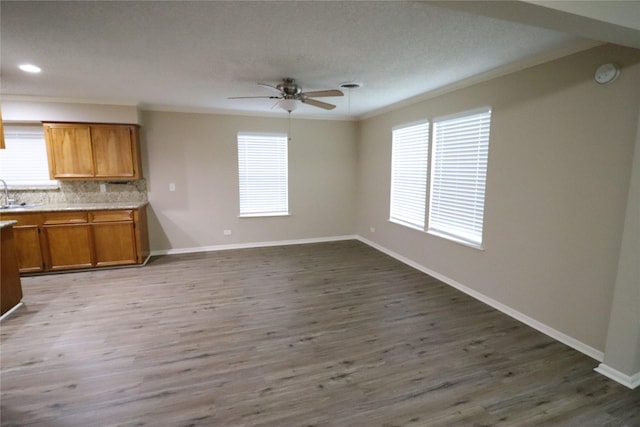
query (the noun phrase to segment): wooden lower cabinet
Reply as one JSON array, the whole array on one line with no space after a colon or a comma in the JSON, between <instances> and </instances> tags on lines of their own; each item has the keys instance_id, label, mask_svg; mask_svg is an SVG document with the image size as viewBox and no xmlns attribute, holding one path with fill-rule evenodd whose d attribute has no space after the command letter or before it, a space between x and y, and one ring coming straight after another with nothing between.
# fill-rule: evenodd
<instances>
[{"instance_id":1,"label":"wooden lower cabinet","mask_svg":"<svg viewBox=\"0 0 640 427\"><path fill-rule=\"evenodd\" d=\"M89 268L94 265L91 250L91 227L87 224L72 224L68 225L45 225L43 228L44 236L46 240L48 256L48 261L47 266L50 271Z\"/></svg>"},{"instance_id":2,"label":"wooden lower cabinet","mask_svg":"<svg viewBox=\"0 0 640 427\"><path fill-rule=\"evenodd\" d=\"M2 214L0 218L4 219L17 221L13 228L14 242L14 246L20 273L35 273L44 271L45 267L44 260L42 254L43 252L41 243L40 228L42 221L42 215L38 213L24 213L22 214L8 215Z\"/></svg>"},{"instance_id":3,"label":"wooden lower cabinet","mask_svg":"<svg viewBox=\"0 0 640 427\"><path fill-rule=\"evenodd\" d=\"M2 250L0 253L0 263L2 268L0 270L0 314L5 314L22 300L22 294L21 281L19 275L18 262L15 249L15 239L12 226L0 228L0 243Z\"/></svg>"},{"instance_id":4,"label":"wooden lower cabinet","mask_svg":"<svg viewBox=\"0 0 640 427\"><path fill-rule=\"evenodd\" d=\"M91 213L91 224L93 240L95 251L95 264L97 267L121 265L133 264L137 263L136 242L135 230L133 214L133 210L117 210L115 211L104 211Z\"/></svg>"},{"instance_id":5,"label":"wooden lower cabinet","mask_svg":"<svg viewBox=\"0 0 640 427\"><path fill-rule=\"evenodd\" d=\"M145 207L138 209L129 209L94 211L66 211L46 212L39 214L24 213L0 214L1 219L10 219L19 221L14 227L16 251L20 273L31 273L141 264L145 261L149 254Z\"/></svg>"},{"instance_id":6,"label":"wooden lower cabinet","mask_svg":"<svg viewBox=\"0 0 640 427\"><path fill-rule=\"evenodd\" d=\"M43 271L45 267L42 255L42 250L40 240L40 231L38 225L25 225L27 226L14 227L14 234L15 246L20 273L31 273Z\"/></svg>"},{"instance_id":7,"label":"wooden lower cabinet","mask_svg":"<svg viewBox=\"0 0 640 427\"><path fill-rule=\"evenodd\" d=\"M135 236L133 222L129 223L113 223L93 224L92 228L95 250L95 265L98 267L120 265L135 264L137 261L135 243Z\"/></svg>"}]
</instances>

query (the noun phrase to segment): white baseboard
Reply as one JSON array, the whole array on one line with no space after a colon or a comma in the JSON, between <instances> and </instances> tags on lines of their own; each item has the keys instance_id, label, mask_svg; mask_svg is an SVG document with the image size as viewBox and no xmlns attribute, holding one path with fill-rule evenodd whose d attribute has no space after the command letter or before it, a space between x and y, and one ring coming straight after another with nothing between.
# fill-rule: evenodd
<instances>
[{"instance_id":1,"label":"white baseboard","mask_svg":"<svg viewBox=\"0 0 640 427\"><path fill-rule=\"evenodd\" d=\"M15 311L19 308L23 306L23 304L24 303L20 302L17 304L8 311L5 313L0 317L0 322L7 318L8 317Z\"/></svg>"},{"instance_id":2,"label":"white baseboard","mask_svg":"<svg viewBox=\"0 0 640 427\"><path fill-rule=\"evenodd\" d=\"M320 243L347 240L353 240L357 239L357 235L345 235L341 236L336 236L289 240L275 241L257 242L208 246L185 248L158 250L151 251L150 256L167 255L182 254L202 252L217 251L239 249L290 245L316 243Z\"/></svg>"},{"instance_id":3,"label":"white baseboard","mask_svg":"<svg viewBox=\"0 0 640 427\"><path fill-rule=\"evenodd\" d=\"M449 285L498 310L523 323L567 345L600 362L604 360L604 354L600 351L528 316L479 292L472 289L450 278L438 273L403 256L373 242L361 236L357 236L358 240L412 267Z\"/></svg>"},{"instance_id":4,"label":"white baseboard","mask_svg":"<svg viewBox=\"0 0 640 427\"><path fill-rule=\"evenodd\" d=\"M601 364L593 370L631 389L634 389L640 386L640 372L630 376L623 373L603 363L599 363Z\"/></svg>"}]
</instances>

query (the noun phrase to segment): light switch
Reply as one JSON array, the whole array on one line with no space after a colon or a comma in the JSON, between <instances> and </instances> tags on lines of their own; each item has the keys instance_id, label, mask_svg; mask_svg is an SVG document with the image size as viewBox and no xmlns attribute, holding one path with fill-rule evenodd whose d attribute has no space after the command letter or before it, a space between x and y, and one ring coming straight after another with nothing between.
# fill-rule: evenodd
<instances>
[{"instance_id":1,"label":"light switch","mask_svg":"<svg viewBox=\"0 0 640 427\"><path fill-rule=\"evenodd\" d=\"M169 182L169 191L171 192L175 192L176 190L176 188L175 183L171 182L170 184Z\"/></svg>"}]
</instances>

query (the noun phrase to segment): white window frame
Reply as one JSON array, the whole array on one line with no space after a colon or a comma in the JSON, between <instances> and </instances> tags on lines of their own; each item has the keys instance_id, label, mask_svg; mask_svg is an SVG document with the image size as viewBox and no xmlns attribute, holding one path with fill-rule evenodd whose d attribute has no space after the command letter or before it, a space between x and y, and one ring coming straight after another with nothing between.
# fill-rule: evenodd
<instances>
[{"instance_id":1,"label":"white window frame","mask_svg":"<svg viewBox=\"0 0 640 427\"><path fill-rule=\"evenodd\" d=\"M270 133L238 132L237 136L238 154L239 200L239 217L246 217L284 216L289 215L288 202L288 135L281 133Z\"/></svg>"},{"instance_id":2,"label":"white window frame","mask_svg":"<svg viewBox=\"0 0 640 427\"><path fill-rule=\"evenodd\" d=\"M429 121L419 121L392 128L392 157L390 203L389 221L415 229L424 230L425 224L426 199L429 159Z\"/></svg>"},{"instance_id":3,"label":"white window frame","mask_svg":"<svg viewBox=\"0 0 640 427\"><path fill-rule=\"evenodd\" d=\"M433 118L433 129L429 202L429 233L482 249L483 241L485 195L491 120L491 108L485 107L448 116Z\"/></svg>"},{"instance_id":4,"label":"white window frame","mask_svg":"<svg viewBox=\"0 0 640 427\"><path fill-rule=\"evenodd\" d=\"M8 187L14 189L54 189L59 187L59 182L50 178L44 131L42 125L3 124L6 149L0 150L0 178L6 181Z\"/></svg>"}]
</instances>

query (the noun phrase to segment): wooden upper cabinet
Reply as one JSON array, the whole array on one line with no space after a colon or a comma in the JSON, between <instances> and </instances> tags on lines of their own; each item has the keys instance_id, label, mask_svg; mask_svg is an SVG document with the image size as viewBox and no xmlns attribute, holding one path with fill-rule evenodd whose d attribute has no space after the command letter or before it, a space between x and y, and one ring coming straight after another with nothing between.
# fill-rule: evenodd
<instances>
[{"instance_id":1,"label":"wooden upper cabinet","mask_svg":"<svg viewBox=\"0 0 640 427\"><path fill-rule=\"evenodd\" d=\"M94 178L93 152L90 134L90 129L88 125L78 125L54 124L46 127L46 136L50 175L52 179L84 178Z\"/></svg>"},{"instance_id":2,"label":"wooden upper cabinet","mask_svg":"<svg viewBox=\"0 0 640 427\"><path fill-rule=\"evenodd\" d=\"M93 145L95 164L95 174L96 178L109 178L136 179L138 174L137 161L137 148L138 144L135 137L134 127L130 126L91 126L91 133Z\"/></svg>"},{"instance_id":3,"label":"wooden upper cabinet","mask_svg":"<svg viewBox=\"0 0 640 427\"><path fill-rule=\"evenodd\" d=\"M133 180L141 179L140 166L139 136L138 126L134 125L66 123L43 123L47 145L51 179L58 179Z\"/></svg>"}]
</instances>

